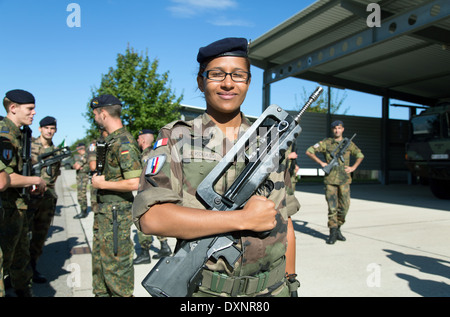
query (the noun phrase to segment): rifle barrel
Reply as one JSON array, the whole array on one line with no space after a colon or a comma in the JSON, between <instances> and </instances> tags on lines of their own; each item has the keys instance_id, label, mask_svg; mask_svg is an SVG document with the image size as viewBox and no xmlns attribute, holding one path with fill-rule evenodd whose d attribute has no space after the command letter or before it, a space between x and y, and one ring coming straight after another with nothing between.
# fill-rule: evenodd
<instances>
[{"instance_id":1,"label":"rifle barrel","mask_svg":"<svg viewBox=\"0 0 450 317\"><path fill-rule=\"evenodd\" d=\"M298 123L300 122L300 119L303 114L309 107L312 103L316 101L319 96L323 91L323 88L320 86L318 86L314 92L311 95L308 100L297 115L294 120Z\"/></svg>"}]
</instances>

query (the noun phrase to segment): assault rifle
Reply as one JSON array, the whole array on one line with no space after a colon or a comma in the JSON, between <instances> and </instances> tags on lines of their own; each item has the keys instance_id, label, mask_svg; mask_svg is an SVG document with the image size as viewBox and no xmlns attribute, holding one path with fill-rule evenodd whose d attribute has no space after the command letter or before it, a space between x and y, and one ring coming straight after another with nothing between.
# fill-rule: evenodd
<instances>
[{"instance_id":1,"label":"assault rifle","mask_svg":"<svg viewBox=\"0 0 450 317\"><path fill-rule=\"evenodd\" d=\"M351 142L356 135L356 132L352 137L351 139L345 138L341 141L340 142L336 148L331 154L332 159L329 164L324 167L323 166L323 171L327 174L331 173L332 168L336 166L339 166L339 158L343 163L344 161L344 156L343 156L348 147L350 146Z\"/></svg>"},{"instance_id":2,"label":"assault rifle","mask_svg":"<svg viewBox=\"0 0 450 317\"><path fill-rule=\"evenodd\" d=\"M38 162L32 166L32 171L35 176L41 176L41 172L42 168L46 167L46 171L49 176L52 177L52 171L51 167L55 164L60 162L64 159L71 156L72 152L68 146L61 148L57 148L56 150L46 153L44 153L38 156ZM60 154L54 155L59 152L61 152ZM47 158L52 155L54 157Z\"/></svg>"},{"instance_id":3,"label":"assault rifle","mask_svg":"<svg viewBox=\"0 0 450 317\"><path fill-rule=\"evenodd\" d=\"M23 164L22 173L23 176L31 176L32 169L31 154L31 147L32 131L30 127L26 125L24 126L23 126L21 131L22 135L22 160ZM24 198L28 200L30 197L29 187L23 187L21 193Z\"/></svg>"},{"instance_id":4,"label":"assault rifle","mask_svg":"<svg viewBox=\"0 0 450 317\"><path fill-rule=\"evenodd\" d=\"M242 208L249 199L263 186L271 187L266 181L270 173L276 170L283 159L286 151L292 144L301 131L299 123L302 115L323 91L322 87L318 87L295 118L276 105L269 106L264 112L244 134L200 184L197 189L197 193L207 209L217 211L235 210ZM185 297L193 294L202 281L202 269L209 259L223 257L232 268L241 255L241 250L236 246L236 242L231 233L183 241L173 257L162 257L142 282L143 287L154 297ZM223 196L214 191L214 186L233 164L240 159L244 159L246 164L243 170ZM248 157L246 153L251 153Z\"/></svg>"}]
</instances>

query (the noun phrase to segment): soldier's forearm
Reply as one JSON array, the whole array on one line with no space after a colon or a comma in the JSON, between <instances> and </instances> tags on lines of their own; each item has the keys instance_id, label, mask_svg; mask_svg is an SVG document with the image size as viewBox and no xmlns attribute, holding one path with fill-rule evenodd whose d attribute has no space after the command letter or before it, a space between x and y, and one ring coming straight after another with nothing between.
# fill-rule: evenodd
<instances>
[{"instance_id":1,"label":"soldier's forearm","mask_svg":"<svg viewBox=\"0 0 450 317\"><path fill-rule=\"evenodd\" d=\"M129 179L117 181L105 181L101 182L97 188L107 190L109 190L121 192L128 192L133 191L138 189L139 185L139 178L131 178L133 179Z\"/></svg>"}]
</instances>

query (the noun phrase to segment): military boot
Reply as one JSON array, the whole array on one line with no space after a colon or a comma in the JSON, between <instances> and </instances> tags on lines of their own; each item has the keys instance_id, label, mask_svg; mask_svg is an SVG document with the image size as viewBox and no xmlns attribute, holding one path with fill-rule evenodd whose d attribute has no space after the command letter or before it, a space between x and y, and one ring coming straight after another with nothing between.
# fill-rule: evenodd
<instances>
[{"instance_id":1,"label":"military boot","mask_svg":"<svg viewBox=\"0 0 450 317\"><path fill-rule=\"evenodd\" d=\"M165 241L161 241L161 247L159 252L151 257L154 259L158 259L162 257L169 256L170 256L172 252L170 247L168 244L167 240Z\"/></svg>"},{"instance_id":2,"label":"military boot","mask_svg":"<svg viewBox=\"0 0 450 317\"><path fill-rule=\"evenodd\" d=\"M136 265L143 264L147 264L151 263L151 261L149 249L142 249L140 254L133 260L133 264Z\"/></svg>"},{"instance_id":3,"label":"military boot","mask_svg":"<svg viewBox=\"0 0 450 317\"><path fill-rule=\"evenodd\" d=\"M74 216L73 219L79 219L86 218L88 215L87 209L83 209L85 210L82 210L82 212Z\"/></svg>"},{"instance_id":4,"label":"military boot","mask_svg":"<svg viewBox=\"0 0 450 317\"><path fill-rule=\"evenodd\" d=\"M332 228L330 228L330 234L328 240L325 242L328 244L334 244L336 242L337 238L337 232L338 228L336 227Z\"/></svg>"},{"instance_id":5,"label":"military boot","mask_svg":"<svg viewBox=\"0 0 450 317\"><path fill-rule=\"evenodd\" d=\"M46 283L47 281L46 277L39 272L36 268L36 262L33 260L30 261L30 262L33 272L32 280L34 283L38 283L43 284L41 283Z\"/></svg>"},{"instance_id":6,"label":"military boot","mask_svg":"<svg viewBox=\"0 0 450 317\"><path fill-rule=\"evenodd\" d=\"M337 229L337 240L342 241L346 241L346 239L342 234L340 230L340 225Z\"/></svg>"}]
</instances>

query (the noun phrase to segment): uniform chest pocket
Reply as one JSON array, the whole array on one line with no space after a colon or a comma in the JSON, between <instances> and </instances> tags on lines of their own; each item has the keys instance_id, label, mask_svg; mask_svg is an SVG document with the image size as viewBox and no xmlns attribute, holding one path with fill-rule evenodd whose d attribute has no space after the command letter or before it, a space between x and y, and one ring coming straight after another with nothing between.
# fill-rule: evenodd
<instances>
[{"instance_id":1,"label":"uniform chest pocket","mask_svg":"<svg viewBox=\"0 0 450 317\"><path fill-rule=\"evenodd\" d=\"M193 149L193 150L183 154L183 170L184 186L189 183L189 186L196 189L203 179L211 172L213 168L217 165L221 158L217 153Z\"/></svg>"}]
</instances>

